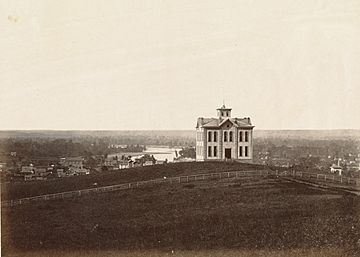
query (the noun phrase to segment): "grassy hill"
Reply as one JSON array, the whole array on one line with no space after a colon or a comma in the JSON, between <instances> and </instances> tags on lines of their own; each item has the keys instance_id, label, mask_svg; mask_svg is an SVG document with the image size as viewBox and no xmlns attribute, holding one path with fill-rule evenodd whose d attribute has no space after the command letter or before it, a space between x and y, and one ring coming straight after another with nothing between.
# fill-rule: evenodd
<instances>
[{"instance_id":1,"label":"grassy hill","mask_svg":"<svg viewBox=\"0 0 360 257\"><path fill-rule=\"evenodd\" d=\"M336 192L315 190L306 186L276 178L245 178L194 182L181 184L165 184L143 188L92 195L72 199L41 202L2 209L2 252L4 256L49 256L91 255L96 256L215 256L301 256L358 256L360 248L360 201L358 197ZM168 169L180 173L194 173L204 165L207 169L216 164L203 164L196 166L189 164L169 165L157 174L169 175ZM232 164L224 164L223 169L239 168ZM135 170L133 175L140 176Z\"/></svg>"},{"instance_id":2,"label":"grassy hill","mask_svg":"<svg viewBox=\"0 0 360 257\"><path fill-rule=\"evenodd\" d=\"M261 165L249 164L234 162L205 162L203 163L195 162L189 163L173 163L135 168L121 170L114 172L106 172L83 176L65 178L46 181L38 181L18 183L3 184L1 188L2 200L15 199L53 193L91 188L93 187L93 183L97 183L100 186L105 186L137 181L148 180L158 178L180 176L184 175L208 173L230 171L255 170L264 169L265 167Z\"/></svg>"}]
</instances>

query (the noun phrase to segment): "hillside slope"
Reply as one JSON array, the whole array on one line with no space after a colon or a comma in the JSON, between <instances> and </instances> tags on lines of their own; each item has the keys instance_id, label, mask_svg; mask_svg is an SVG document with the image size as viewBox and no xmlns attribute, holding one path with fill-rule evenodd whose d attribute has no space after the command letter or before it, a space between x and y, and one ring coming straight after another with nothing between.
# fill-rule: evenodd
<instances>
[{"instance_id":1,"label":"hillside slope","mask_svg":"<svg viewBox=\"0 0 360 257\"><path fill-rule=\"evenodd\" d=\"M131 255L132 251L145 255L151 251L159 251L153 256L188 256L206 252L211 255L212 251L231 251L234 256L267 256L269 251L275 256L355 256L360 253L358 242L360 238L360 199L356 197L336 192L320 191L287 181L270 178L243 178L239 179L226 179L219 181L200 181L182 184L165 184L149 187L87 196L61 201L42 202L2 209L2 253L10 254L41 256L65 255L77 251L79 257L85 253L98 254L97 256L107 256L107 251L111 251L113 257L118 250L122 252L122 256ZM260 250L264 255L253 255Z\"/></svg>"},{"instance_id":2,"label":"hillside slope","mask_svg":"<svg viewBox=\"0 0 360 257\"><path fill-rule=\"evenodd\" d=\"M99 186L103 186L112 185L136 181L148 180L158 178L195 174L210 173L228 171L257 170L267 168L264 166L260 165L232 162L192 162L190 163L173 163L135 168L121 170L113 172L105 172L84 176L72 177L60 179L56 179L47 181L38 181L18 183L11 183L2 185L1 191L2 195L2 200L16 199L33 196L54 193L91 188L95 182Z\"/></svg>"}]
</instances>

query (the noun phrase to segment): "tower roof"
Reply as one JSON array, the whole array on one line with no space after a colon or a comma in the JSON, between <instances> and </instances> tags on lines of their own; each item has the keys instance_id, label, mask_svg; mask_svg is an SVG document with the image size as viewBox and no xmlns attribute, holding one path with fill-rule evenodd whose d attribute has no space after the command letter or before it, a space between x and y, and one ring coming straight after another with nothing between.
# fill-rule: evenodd
<instances>
[{"instance_id":1,"label":"tower roof","mask_svg":"<svg viewBox=\"0 0 360 257\"><path fill-rule=\"evenodd\" d=\"M217 108L217 110L232 110L232 108L227 108L224 103L220 108Z\"/></svg>"}]
</instances>

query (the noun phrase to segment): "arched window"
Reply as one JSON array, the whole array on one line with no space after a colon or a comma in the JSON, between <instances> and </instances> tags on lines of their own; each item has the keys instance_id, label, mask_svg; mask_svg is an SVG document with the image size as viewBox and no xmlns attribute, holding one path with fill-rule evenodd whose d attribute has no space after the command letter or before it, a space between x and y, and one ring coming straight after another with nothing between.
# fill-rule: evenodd
<instances>
[{"instance_id":1,"label":"arched window","mask_svg":"<svg viewBox=\"0 0 360 257\"><path fill-rule=\"evenodd\" d=\"M242 142L243 140L243 133L241 130L239 133L239 141Z\"/></svg>"},{"instance_id":2,"label":"arched window","mask_svg":"<svg viewBox=\"0 0 360 257\"><path fill-rule=\"evenodd\" d=\"M224 142L227 142L227 131L224 131Z\"/></svg>"},{"instance_id":3,"label":"arched window","mask_svg":"<svg viewBox=\"0 0 360 257\"><path fill-rule=\"evenodd\" d=\"M229 141L232 142L233 142L233 133L231 130L229 133Z\"/></svg>"},{"instance_id":4,"label":"arched window","mask_svg":"<svg viewBox=\"0 0 360 257\"><path fill-rule=\"evenodd\" d=\"M245 131L245 142L248 142L248 131Z\"/></svg>"},{"instance_id":5,"label":"arched window","mask_svg":"<svg viewBox=\"0 0 360 257\"><path fill-rule=\"evenodd\" d=\"M214 142L217 142L217 133L218 132L214 131Z\"/></svg>"},{"instance_id":6,"label":"arched window","mask_svg":"<svg viewBox=\"0 0 360 257\"><path fill-rule=\"evenodd\" d=\"M208 133L208 142L212 142L211 141L212 134L210 130Z\"/></svg>"}]
</instances>

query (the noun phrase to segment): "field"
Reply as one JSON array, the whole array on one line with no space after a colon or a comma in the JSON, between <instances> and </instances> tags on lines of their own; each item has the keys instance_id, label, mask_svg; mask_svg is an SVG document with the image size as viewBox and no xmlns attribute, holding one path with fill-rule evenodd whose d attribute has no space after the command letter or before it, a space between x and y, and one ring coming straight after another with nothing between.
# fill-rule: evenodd
<instances>
[{"instance_id":1,"label":"field","mask_svg":"<svg viewBox=\"0 0 360 257\"><path fill-rule=\"evenodd\" d=\"M105 186L137 181L148 180L157 178L196 174L229 171L256 170L265 168L261 165L248 164L233 162L226 163L220 162L207 162L203 163L195 162L190 163L173 163L158 165L135 168L127 169L116 171L99 173L90 175L65 178L46 181L40 181L13 183L2 184L1 190L2 200L16 199L33 196L82 189L92 188L95 182L99 186Z\"/></svg>"},{"instance_id":2,"label":"field","mask_svg":"<svg viewBox=\"0 0 360 257\"><path fill-rule=\"evenodd\" d=\"M42 202L2 209L2 255L7 256L39 256L70 255L83 256L84 254L96 256L254 256L353 256L360 254L360 202L359 197L337 191L321 191L307 186L273 177L263 178L244 177L239 179L229 179L193 182L180 184L165 184L136 189L93 195L70 199Z\"/></svg>"}]
</instances>

